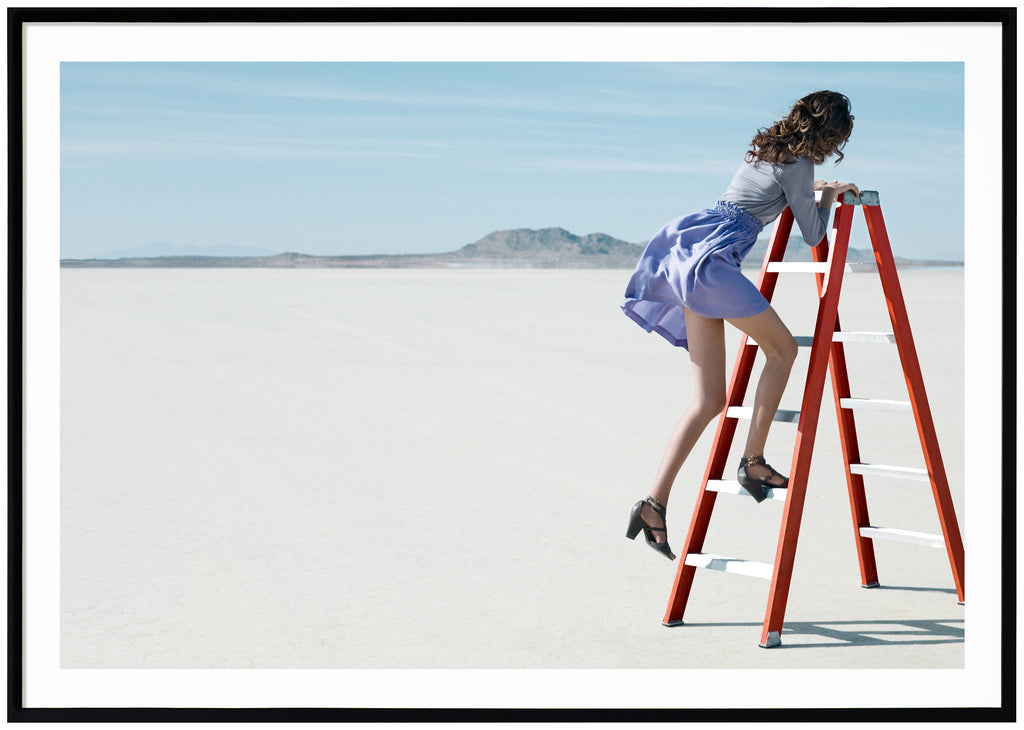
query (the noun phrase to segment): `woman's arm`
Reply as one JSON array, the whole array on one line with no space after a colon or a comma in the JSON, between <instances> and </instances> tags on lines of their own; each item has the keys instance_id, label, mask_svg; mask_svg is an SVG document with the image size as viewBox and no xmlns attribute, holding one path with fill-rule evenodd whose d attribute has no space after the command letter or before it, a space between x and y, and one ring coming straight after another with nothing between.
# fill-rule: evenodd
<instances>
[{"instance_id":1,"label":"woman's arm","mask_svg":"<svg viewBox=\"0 0 1024 730\"><path fill-rule=\"evenodd\" d=\"M782 171L778 179L786 199L787 204L790 208L806 245L815 246L826 236L830 201L821 208L816 205L814 193L817 183L813 178L814 168L813 164L808 158L801 158L795 162L778 166Z\"/></svg>"},{"instance_id":2,"label":"woman's arm","mask_svg":"<svg viewBox=\"0 0 1024 730\"><path fill-rule=\"evenodd\" d=\"M822 194L821 199L818 205L821 208L829 209L838 196L847 191L853 191L859 198L859 190L855 184L851 183L842 183L835 181L828 183L823 180L814 180L814 191L821 190Z\"/></svg>"}]
</instances>

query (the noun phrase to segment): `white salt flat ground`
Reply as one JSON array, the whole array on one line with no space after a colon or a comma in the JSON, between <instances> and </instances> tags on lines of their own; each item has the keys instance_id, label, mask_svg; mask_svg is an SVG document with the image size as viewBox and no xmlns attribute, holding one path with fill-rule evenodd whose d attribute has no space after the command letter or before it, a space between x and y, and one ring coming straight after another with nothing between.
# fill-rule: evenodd
<instances>
[{"instance_id":1,"label":"white salt flat ground","mask_svg":"<svg viewBox=\"0 0 1024 730\"><path fill-rule=\"evenodd\" d=\"M617 307L628 271L64 270L62 276L61 664L67 668L952 668L964 667L965 608L958 605L944 550L877 541L881 589L861 589L830 387L826 385L782 648L758 648L768 581L699 570L682 628L660 625L676 566L624 534L630 505L645 494L673 425L692 395L687 354L626 320ZM907 271L901 278L958 516L963 526L963 271ZM771 562L776 544L781 505L721 497L706 546L707 551ZM875 524L938 533L931 491L921 482L868 479L869 507ZM864 459L913 466L923 465L912 415L858 416ZM907 399L895 347L867 344L847 347L854 396ZM876 274L847 275L840 313L845 329L887 330L888 320ZM669 509L670 540L680 551L714 432L712 424L678 478ZM795 334L809 333L816 303L811 279L796 275L781 282L774 303ZM776 423L766 456L782 470L790 464L794 426ZM807 356L803 349L781 407L798 408ZM729 331L729 368L739 338Z\"/></svg>"}]
</instances>

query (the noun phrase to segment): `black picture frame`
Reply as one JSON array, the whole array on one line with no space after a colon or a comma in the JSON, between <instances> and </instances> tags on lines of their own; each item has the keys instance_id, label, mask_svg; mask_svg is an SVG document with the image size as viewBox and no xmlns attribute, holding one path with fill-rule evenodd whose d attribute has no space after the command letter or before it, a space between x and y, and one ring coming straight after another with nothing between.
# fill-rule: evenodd
<instances>
[{"instance_id":1,"label":"black picture frame","mask_svg":"<svg viewBox=\"0 0 1024 730\"><path fill-rule=\"evenodd\" d=\"M23 399L24 285L24 100L23 29L28 23L452 23L728 23L737 21L737 9L725 7L687 8L472 8L446 7L422 8L35 8L8 8L8 608L8 722L527 722L770 721L1013 722L1016 718L1015 616L1016 612L1016 494L1012 479L1005 478L1002 493L1003 562L1002 567L1002 699L999 707L919 708L785 708L653 709L577 708L562 709L345 707L331 708L197 708L125 707L89 708L27 707L22 703L25 651L22 629L24 614L24 501L23 422L27 405ZM1012 7L972 8L757 8L742 8L743 23L997 23L1002 27L1002 178L1003 269L1004 273L1002 371L1005 397L1002 423L1004 474L1012 474L1016 440L1016 290L1014 274L1016 268L1016 9Z\"/></svg>"}]
</instances>

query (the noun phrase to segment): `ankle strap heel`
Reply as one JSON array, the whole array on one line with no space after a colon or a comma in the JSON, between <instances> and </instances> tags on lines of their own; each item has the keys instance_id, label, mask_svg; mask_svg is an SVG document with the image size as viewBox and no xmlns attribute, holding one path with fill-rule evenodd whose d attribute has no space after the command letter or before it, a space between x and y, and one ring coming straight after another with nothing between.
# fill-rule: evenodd
<instances>
[{"instance_id":1,"label":"ankle strap heel","mask_svg":"<svg viewBox=\"0 0 1024 730\"><path fill-rule=\"evenodd\" d=\"M788 487L788 478L780 474L765 461L763 454L751 457L741 457L737 476L737 480L742 488L754 497L757 504L768 498L765 489L782 489ZM770 472L767 477L760 479L750 476L746 469L751 466L760 466L765 468ZM773 484L769 481L776 477L783 480L781 484Z\"/></svg>"},{"instance_id":2,"label":"ankle strap heel","mask_svg":"<svg viewBox=\"0 0 1024 730\"><path fill-rule=\"evenodd\" d=\"M673 561L676 557L669 546L667 540L667 530L666 507L652 497L649 496L643 500L637 502L632 509L626 535L628 539L634 539L639 532L643 531L648 545L669 559ZM643 517L642 512L644 504L650 507L661 520L663 526L659 527L649 525ZM660 542L654 539L652 532L665 532L666 540Z\"/></svg>"}]
</instances>

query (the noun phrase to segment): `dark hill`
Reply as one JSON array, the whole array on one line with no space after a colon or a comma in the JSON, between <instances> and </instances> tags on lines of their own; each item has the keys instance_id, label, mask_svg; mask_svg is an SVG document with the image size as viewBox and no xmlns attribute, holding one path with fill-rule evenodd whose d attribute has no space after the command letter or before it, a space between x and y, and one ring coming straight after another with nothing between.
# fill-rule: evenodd
<instances>
[{"instance_id":1,"label":"dark hill","mask_svg":"<svg viewBox=\"0 0 1024 730\"><path fill-rule=\"evenodd\" d=\"M511 265L530 262L535 266L578 268L619 268L634 265L642 250L642 246L617 239L602 233L594 233L583 236L577 236L561 228L536 229L518 229L495 232L446 256L451 256L453 261L461 260L477 263L487 263Z\"/></svg>"}]
</instances>

